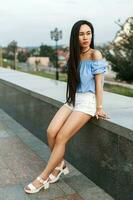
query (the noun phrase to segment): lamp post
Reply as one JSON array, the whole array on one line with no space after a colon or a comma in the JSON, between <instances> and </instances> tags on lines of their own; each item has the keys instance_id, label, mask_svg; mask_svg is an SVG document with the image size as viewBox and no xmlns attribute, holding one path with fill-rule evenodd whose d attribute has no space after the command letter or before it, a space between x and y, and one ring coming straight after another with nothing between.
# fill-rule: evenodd
<instances>
[{"instance_id":1,"label":"lamp post","mask_svg":"<svg viewBox=\"0 0 133 200\"><path fill-rule=\"evenodd\" d=\"M59 39L62 39L62 31L60 31L62 30L58 31L58 28L55 28L55 30L50 32L51 36L51 39L55 41L56 43L56 47L55 45L56 51L56 80L59 80L58 67L58 55L57 50L58 48L57 43Z\"/></svg>"}]
</instances>

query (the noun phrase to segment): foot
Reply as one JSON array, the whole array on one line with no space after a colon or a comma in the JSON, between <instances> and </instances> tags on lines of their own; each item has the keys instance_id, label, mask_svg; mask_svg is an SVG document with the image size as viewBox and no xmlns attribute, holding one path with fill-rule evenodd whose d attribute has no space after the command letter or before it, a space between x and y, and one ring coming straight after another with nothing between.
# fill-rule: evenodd
<instances>
[{"instance_id":1,"label":"foot","mask_svg":"<svg viewBox=\"0 0 133 200\"><path fill-rule=\"evenodd\" d=\"M49 182L50 183L54 183L58 181L62 173L65 175L69 173L69 170L64 161L64 159L53 171L49 176L49 180L48 178Z\"/></svg>"},{"instance_id":2,"label":"foot","mask_svg":"<svg viewBox=\"0 0 133 200\"><path fill-rule=\"evenodd\" d=\"M56 178L60 172L60 170L56 169L54 169L51 174L55 176ZM64 169L66 166L65 161L63 167ZM61 161L61 163L56 167L60 167L62 163ZM51 180L50 177L49 180Z\"/></svg>"},{"instance_id":3,"label":"foot","mask_svg":"<svg viewBox=\"0 0 133 200\"><path fill-rule=\"evenodd\" d=\"M36 188L36 190L42 187L43 186L44 186L43 180L44 181L46 181L48 179L41 176L43 175L41 175L39 176L41 180L40 180L37 178L31 183L24 188L24 189L27 193L29 191L30 194L31 188L29 186L30 184L34 185L32 186Z\"/></svg>"}]
</instances>

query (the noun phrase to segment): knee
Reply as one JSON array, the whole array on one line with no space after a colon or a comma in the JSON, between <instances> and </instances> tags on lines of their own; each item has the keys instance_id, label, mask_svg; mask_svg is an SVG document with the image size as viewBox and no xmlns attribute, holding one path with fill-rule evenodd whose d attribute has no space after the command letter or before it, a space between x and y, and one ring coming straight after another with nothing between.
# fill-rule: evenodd
<instances>
[{"instance_id":1,"label":"knee","mask_svg":"<svg viewBox=\"0 0 133 200\"><path fill-rule=\"evenodd\" d=\"M55 130L54 130L50 128L48 128L47 131L47 137L51 139L55 139L56 135L56 134Z\"/></svg>"},{"instance_id":2,"label":"knee","mask_svg":"<svg viewBox=\"0 0 133 200\"><path fill-rule=\"evenodd\" d=\"M63 137L63 134L58 134L55 140L55 143L58 144L65 144L67 141L64 135Z\"/></svg>"}]
</instances>

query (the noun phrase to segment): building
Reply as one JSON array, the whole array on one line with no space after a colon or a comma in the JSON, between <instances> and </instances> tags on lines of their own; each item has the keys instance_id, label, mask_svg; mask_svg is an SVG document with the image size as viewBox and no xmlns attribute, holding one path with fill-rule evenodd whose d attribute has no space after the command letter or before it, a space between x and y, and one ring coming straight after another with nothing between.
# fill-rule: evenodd
<instances>
[{"instance_id":1,"label":"building","mask_svg":"<svg viewBox=\"0 0 133 200\"><path fill-rule=\"evenodd\" d=\"M39 57L33 56L35 57L29 57L27 60L27 64L30 66L35 66L36 68L35 69L36 71L40 71L47 68L49 66L50 62L49 57Z\"/></svg>"}]
</instances>

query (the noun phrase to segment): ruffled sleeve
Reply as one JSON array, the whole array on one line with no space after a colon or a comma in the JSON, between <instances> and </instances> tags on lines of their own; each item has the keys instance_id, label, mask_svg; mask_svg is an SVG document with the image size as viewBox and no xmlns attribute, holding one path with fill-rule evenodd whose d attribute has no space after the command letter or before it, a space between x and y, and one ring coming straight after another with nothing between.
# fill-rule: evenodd
<instances>
[{"instance_id":1,"label":"ruffled sleeve","mask_svg":"<svg viewBox=\"0 0 133 200\"><path fill-rule=\"evenodd\" d=\"M92 66L91 70L93 75L103 73L105 73L107 69L107 60L106 62L103 58L102 60L95 60L92 62Z\"/></svg>"}]
</instances>

